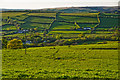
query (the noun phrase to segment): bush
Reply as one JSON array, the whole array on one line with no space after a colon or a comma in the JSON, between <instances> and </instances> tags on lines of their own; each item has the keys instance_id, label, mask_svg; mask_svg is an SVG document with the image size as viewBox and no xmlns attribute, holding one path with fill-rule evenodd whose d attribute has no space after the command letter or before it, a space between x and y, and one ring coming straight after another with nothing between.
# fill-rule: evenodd
<instances>
[{"instance_id":1,"label":"bush","mask_svg":"<svg viewBox=\"0 0 120 80\"><path fill-rule=\"evenodd\" d=\"M23 48L23 44L21 40L15 39L12 40L7 44L7 48L10 49L19 49Z\"/></svg>"}]
</instances>

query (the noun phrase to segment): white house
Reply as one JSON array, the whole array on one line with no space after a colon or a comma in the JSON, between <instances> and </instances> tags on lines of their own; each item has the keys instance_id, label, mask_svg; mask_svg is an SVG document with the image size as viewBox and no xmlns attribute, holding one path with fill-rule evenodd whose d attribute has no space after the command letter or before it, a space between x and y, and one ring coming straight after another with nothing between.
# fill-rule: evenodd
<instances>
[{"instance_id":1,"label":"white house","mask_svg":"<svg viewBox=\"0 0 120 80\"><path fill-rule=\"evenodd\" d=\"M85 27L82 29L87 30L91 30L91 28L89 27Z\"/></svg>"}]
</instances>

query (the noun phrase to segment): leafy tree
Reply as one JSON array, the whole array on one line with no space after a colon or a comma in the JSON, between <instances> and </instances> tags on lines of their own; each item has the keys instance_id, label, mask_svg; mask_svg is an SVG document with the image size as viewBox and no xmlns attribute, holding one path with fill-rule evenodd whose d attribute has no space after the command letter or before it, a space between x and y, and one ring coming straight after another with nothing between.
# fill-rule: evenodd
<instances>
[{"instance_id":1,"label":"leafy tree","mask_svg":"<svg viewBox=\"0 0 120 80\"><path fill-rule=\"evenodd\" d=\"M23 44L21 40L15 39L12 40L7 44L7 48L10 49L19 49L23 48Z\"/></svg>"}]
</instances>

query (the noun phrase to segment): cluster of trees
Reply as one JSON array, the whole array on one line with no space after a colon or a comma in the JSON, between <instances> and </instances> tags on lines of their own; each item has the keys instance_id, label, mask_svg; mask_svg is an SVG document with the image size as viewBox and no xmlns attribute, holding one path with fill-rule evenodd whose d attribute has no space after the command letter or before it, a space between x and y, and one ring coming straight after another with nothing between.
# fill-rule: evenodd
<instances>
[{"instance_id":1,"label":"cluster of trees","mask_svg":"<svg viewBox=\"0 0 120 80\"><path fill-rule=\"evenodd\" d=\"M2 47L5 48L11 48L9 49L14 48L14 49L18 48L22 48L25 46L23 46L26 41L31 41L31 44L27 44L28 47L41 46L52 46L61 45L59 46L66 45L71 45L82 44L89 41L99 41L97 40L101 41L99 40L112 41L118 41L120 40L119 36L120 38L120 32L118 28L113 35L107 36L109 35L97 36L98 35L93 36L91 35L85 36L85 34L80 34L79 33L78 38L64 39L64 38L61 34L57 35L50 35L46 34L46 36L41 36L38 34L31 35L26 37L25 36L19 37L15 39L11 37L9 38L3 37L2 40ZM14 46L18 46L19 47L14 47ZM8 41L9 39L9 43Z\"/></svg>"},{"instance_id":2,"label":"cluster of trees","mask_svg":"<svg viewBox=\"0 0 120 80\"><path fill-rule=\"evenodd\" d=\"M56 42L58 46L59 45L71 45L82 44L88 41L98 41L102 40L111 41L119 41L120 39L119 37L111 36L88 36L84 37L78 38L66 40L63 39L62 41L62 39ZM104 41L104 43L105 43L105 42Z\"/></svg>"},{"instance_id":3,"label":"cluster of trees","mask_svg":"<svg viewBox=\"0 0 120 80\"><path fill-rule=\"evenodd\" d=\"M21 40L15 39L12 40L7 44L7 48L10 49L19 49L23 48L23 44Z\"/></svg>"},{"instance_id":4,"label":"cluster of trees","mask_svg":"<svg viewBox=\"0 0 120 80\"><path fill-rule=\"evenodd\" d=\"M15 49L19 49L23 48L23 44L22 40L16 39L14 39L9 41L5 38L3 38L2 41L2 48Z\"/></svg>"}]
</instances>

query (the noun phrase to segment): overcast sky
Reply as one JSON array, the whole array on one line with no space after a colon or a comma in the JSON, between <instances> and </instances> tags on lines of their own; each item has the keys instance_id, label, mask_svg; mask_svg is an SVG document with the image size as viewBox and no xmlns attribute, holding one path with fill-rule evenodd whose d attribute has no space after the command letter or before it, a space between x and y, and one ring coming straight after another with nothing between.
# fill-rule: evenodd
<instances>
[{"instance_id":1,"label":"overcast sky","mask_svg":"<svg viewBox=\"0 0 120 80\"><path fill-rule=\"evenodd\" d=\"M0 8L15 9L37 9L48 8L63 7L72 7L73 5L73 7L88 6L118 6L118 4L119 0L1 0L0 4Z\"/></svg>"}]
</instances>

